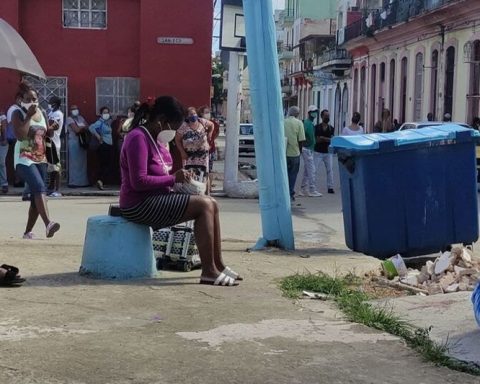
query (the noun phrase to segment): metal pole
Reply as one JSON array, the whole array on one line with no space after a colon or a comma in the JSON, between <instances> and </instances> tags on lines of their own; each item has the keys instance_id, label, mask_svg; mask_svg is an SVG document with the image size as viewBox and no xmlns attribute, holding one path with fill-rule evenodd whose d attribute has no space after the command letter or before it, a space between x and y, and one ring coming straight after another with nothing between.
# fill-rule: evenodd
<instances>
[{"instance_id":1,"label":"metal pole","mask_svg":"<svg viewBox=\"0 0 480 384\"><path fill-rule=\"evenodd\" d=\"M228 88L227 111L227 115L225 139L225 158L224 183L229 184L236 183L238 178L238 147L239 133L240 111L240 103L239 92L240 88L239 65L239 53L231 51L229 55Z\"/></svg>"},{"instance_id":2,"label":"metal pole","mask_svg":"<svg viewBox=\"0 0 480 384\"><path fill-rule=\"evenodd\" d=\"M276 43L276 35L271 0L244 0L243 5L245 17L246 37L250 84L250 94L252 102L257 169L263 236L257 243L256 249L273 244L285 249L294 249L294 241L286 162L286 152L278 57Z\"/></svg>"}]
</instances>

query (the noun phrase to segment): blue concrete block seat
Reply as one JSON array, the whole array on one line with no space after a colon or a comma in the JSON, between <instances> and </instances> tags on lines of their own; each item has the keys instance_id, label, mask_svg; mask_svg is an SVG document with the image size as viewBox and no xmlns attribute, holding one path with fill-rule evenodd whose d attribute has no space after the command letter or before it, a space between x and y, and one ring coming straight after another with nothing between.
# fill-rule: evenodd
<instances>
[{"instance_id":1,"label":"blue concrete block seat","mask_svg":"<svg viewBox=\"0 0 480 384\"><path fill-rule=\"evenodd\" d=\"M154 277L157 273L153 251L150 227L132 223L121 217L103 215L88 218L80 274L103 279L116 279L121 280L133 278L147 278Z\"/></svg>"}]
</instances>

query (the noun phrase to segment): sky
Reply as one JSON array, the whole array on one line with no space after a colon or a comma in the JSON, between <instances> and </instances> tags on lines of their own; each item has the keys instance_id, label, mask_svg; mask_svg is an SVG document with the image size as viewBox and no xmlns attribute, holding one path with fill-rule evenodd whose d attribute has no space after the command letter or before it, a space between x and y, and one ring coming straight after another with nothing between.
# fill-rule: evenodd
<instances>
[{"instance_id":1,"label":"sky","mask_svg":"<svg viewBox=\"0 0 480 384\"><path fill-rule=\"evenodd\" d=\"M221 2L222 1L218 0L217 3L214 13L214 28L213 35L214 37L212 41L212 54L215 54L219 49L219 39L215 37L220 35L220 21L216 19L220 19L221 11ZM272 4L273 10L279 9L283 9L285 5L285 0L271 0Z\"/></svg>"}]
</instances>

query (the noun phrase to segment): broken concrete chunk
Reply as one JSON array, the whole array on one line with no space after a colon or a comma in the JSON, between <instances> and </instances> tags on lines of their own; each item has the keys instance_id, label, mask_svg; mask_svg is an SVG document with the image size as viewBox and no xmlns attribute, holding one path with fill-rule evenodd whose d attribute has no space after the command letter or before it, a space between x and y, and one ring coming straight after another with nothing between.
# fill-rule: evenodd
<instances>
[{"instance_id":1,"label":"broken concrete chunk","mask_svg":"<svg viewBox=\"0 0 480 384\"><path fill-rule=\"evenodd\" d=\"M416 286L419 284L418 277L419 275L416 273L409 273L407 276L400 279L400 282L404 284L412 286Z\"/></svg>"},{"instance_id":2,"label":"broken concrete chunk","mask_svg":"<svg viewBox=\"0 0 480 384\"><path fill-rule=\"evenodd\" d=\"M432 295L442 293L444 292L440 284L436 283L429 285L428 288L429 295Z\"/></svg>"},{"instance_id":3,"label":"broken concrete chunk","mask_svg":"<svg viewBox=\"0 0 480 384\"><path fill-rule=\"evenodd\" d=\"M427 272L429 275L433 275L434 273L434 269L435 265L433 261L428 260L425 266L427 270Z\"/></svg>"},{"instance_id":4,"label":"broken concrete chunk","mask_svg":"<svg viewBox=\"0 0 480 384\"><path fill-rule=\"evenodd\" d=\"M434 273L438 275L446 271L449 267L451 265L450 260L451 253L449 252L445 252L436 260L434 268Z\"/></svg>"},{"instance_id":5,"label":"broken concrete chunk","mask_svg":"<svg viewBox=\"0 0 480 384\"><path fill-rule=\"evenodd\" d=\"M463 270L458 273L461 277L463 276L467 276L474 275L479 272L478 271L472 268L467 268L469 269L461 269Z\"/></svg>"},{"instance_id":6,"label":"broken concrete chunk","mask_svg":"<svg viewBox=\"0 0 480 384\"><path fill-rule=\"evenodd\" d=\"M466 263L471 263L472 261L472 256L469 250L465 248L464 248L461 255L461 259Z\"/></svg>"},{"instance_id":7,"label":"broken concrete chunk","mask_svg":"<svg viewBox=\"0 0 480 384\"><path fill-rule=\"evenodd\" d=\"M457 292L459 289L459 285L458 283L454 283L454 284L449 285L445 290L446 293L450 293Z\"/></svg>"},{"instance_id":8,"label":"broken concrete chunk","mask_svg":"<svg viewBox=\"0 0 480 384\"><path fill-rule=\"evenodd\" d=\"M430 274L429 276L428 273L424 273L423 271L418 275L417 279L419 284L423 284L427 282L430 278Z\"/></svg>"},{"instance_id":9,"label":"broken concrete chunk","mask_svg":"<svg viewBox=\"0 0 480 384\"><path fill-rule=\"evenodd\" d=\"M446 288L454 283L456 279L455 278L452 274L448 274L440 278L440 284L444 291Z\"/></svg>"}]
</instances>

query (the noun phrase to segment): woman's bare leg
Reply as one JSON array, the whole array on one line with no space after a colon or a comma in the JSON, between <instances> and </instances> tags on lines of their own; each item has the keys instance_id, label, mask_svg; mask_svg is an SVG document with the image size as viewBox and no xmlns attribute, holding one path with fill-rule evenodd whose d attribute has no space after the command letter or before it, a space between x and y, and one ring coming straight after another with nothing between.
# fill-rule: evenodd
<instances>
[{"instance_id":1,"label":"woman's bare leg","mask_svg":"<svg viewBox=\"0 0 480 384\"><path fill-rule=\"evenodd\" d=\"M35 225L38 218L39 214L38 210L36 208L35 203L31 202L30 205L28 213L27 226L26 224L25 234L31 232L33 229Z\"/></svg>"},{"instance_id":2,"label":"woman's bare leg","mask_svg":"<svg viewBox=\"0 0 480 384\"><path fill-rule=\"evenodd\" d=\"M47 203L45 194L41 193L42 194L36 194L34 195L36 210L37 210L45 225L46 227L50 222L50 221Z\"/></svg>"},{"instance_id":3,"label":"woman's bare leg","mask_svg":"<svg viewBox=\"0 0 480 384\"><path fill-rule=\"evenodd\" d=\"M189 203L181 220L182 222L191 220L195 220L194 230L196 243L199 250L199 253L202 264L202 278L215 279L220 273L215 264L215 246L214 242L215 232L215 228L214 217L215 207L212 199L201 196L191 196Z\"/></svg>"},{"instance_id":4,"label":"woman's bare leg","mask_svg":"<svg viewBox=\"0 0 480 384\"><path fill-rule=\"evenodd\" d=\"M223 271L226 267L223 261L221 247L221 232L219 216L219 212L218 205L216 201L212 199L214 207L214 261L216 266L219 271Z\"/></svg>"}]
</instances>

